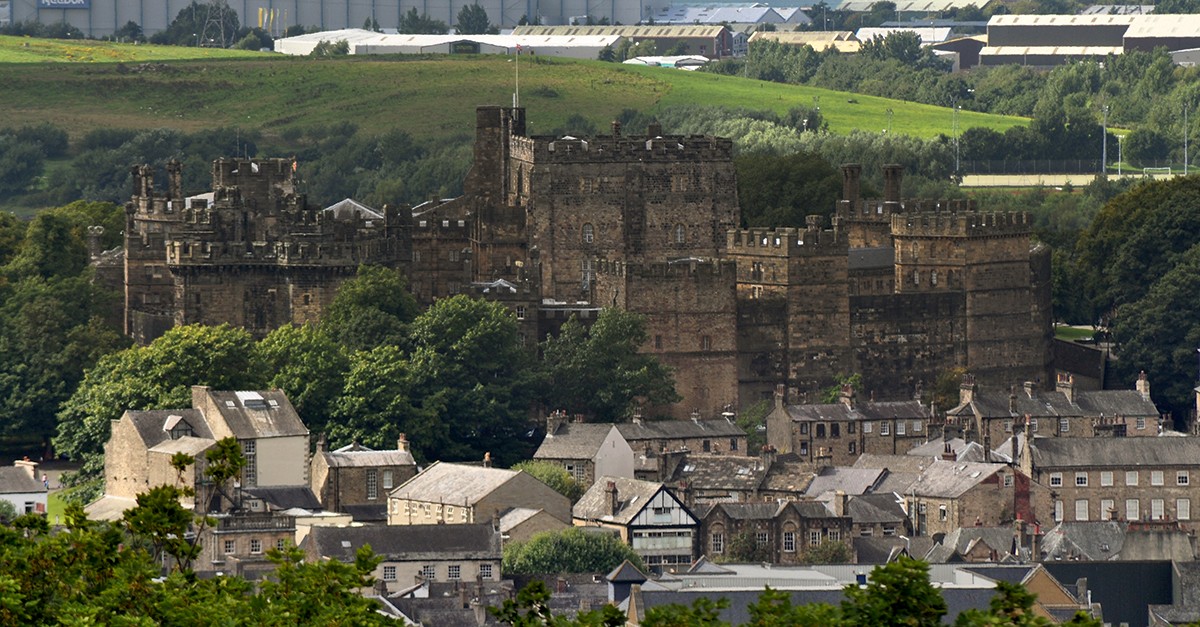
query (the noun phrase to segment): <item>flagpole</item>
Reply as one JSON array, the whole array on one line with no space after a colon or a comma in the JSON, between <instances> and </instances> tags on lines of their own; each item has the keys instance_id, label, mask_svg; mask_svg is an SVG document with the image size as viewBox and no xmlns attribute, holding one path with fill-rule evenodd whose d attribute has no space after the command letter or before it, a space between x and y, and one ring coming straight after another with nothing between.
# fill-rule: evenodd
<instances>
[{"instance_id":1,"label":"flagpole","mask_svg":"<svg viewBox=\"0 0 1200 627\"><path fill-rule=\"evenodd\" d=\"M514 102L513 107L518 109L519 105L519 67L520 45L516 43L515 54L515 83Z\"/></svg>"}]
</instances>

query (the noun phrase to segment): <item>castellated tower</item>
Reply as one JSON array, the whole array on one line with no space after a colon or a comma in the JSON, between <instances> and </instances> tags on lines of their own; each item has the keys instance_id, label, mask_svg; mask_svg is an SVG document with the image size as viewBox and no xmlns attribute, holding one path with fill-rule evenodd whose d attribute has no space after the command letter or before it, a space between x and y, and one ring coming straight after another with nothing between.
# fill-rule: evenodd
<instances>
[{"instance_id":1,"label":"castellated tower","mask_svg":"<svg viewBox=\"0 0 1200 627\"><path fill-rule=\"evenodd\" d=\"M652 125L644 134L627 134L614 122L611 135L583 138L567 136L525 136L524 108L480 107L477 112L477 136L475 160L464 195L477 217L472 244L475 280L514 279L518 260L528 264L535 252L539 259L543 294L549 298L570 302L587 299L595 275L594 258L631 262L717 256L725 239L725 231L738 225L739 215L731 141L708 136L664 136L661 128Z\"/></svg>"},{"instance_id":2,"label":"castellated tower","mask_svg":"<svg viewBox=\"0 0 1200 627\"><path fill-rule=\"evenodd\" d=\"M806 228L754 229L731 230L727 236L726 257L736 262L738 270L738 310L739 376L743 402L769 398L778 382L785 380L798 390L815 390L833 384L836 375L853 372L850 347L849 258L848 239L835 220L833 229L823 229L820 216L808 216Z\"/></svg>"},{"instance_id":3,"label":"castellated tower","mask_svg":"<svg viewBox=\"0 0 1200 627\"><path fill-rule=\"evenodd\" d=\"M291 159L222 159L213 163L213 192L185 198L180 191L178 164L169 167L170 187L165 196L155 195L149 166L139 167L134 198L127 208L126 265L127 330L138 342L147 343L174 325L227 323L244 328L259 337L284 324L315 321L332 300L340 282L353 276L361 263L397 267L410 256L410 215L390 208L380 212L348 199L325 209L309 207L294 178L295 164Z\"/></svg>"},{"instance_id":4,"label":"castellated tower","mask_svg":"<svg viewBox=\"0 0 1200 627\"><path fill-rule=\"evenodd\" d=\"M736 264L729 260L685 258L667 262L631 262L595 260L594 304L637 312L646 316L648 339L643 351L655 355L663 363L675 369L676 389L684 400L661 410L677 418L686 418L695 411L705 418L719 416L729 405L736 406L738 402L738 385L736 329Z\"/></svg>"},{"instance_id":5,"label":"castellated tower","mask_svg":"<svg viewBox=\"0 0 1200 627\"><path fill-rule=\"evenodd\" d=\"M147 343L174 325L174 283L165 258L165 240L178 226L182 217L181 164L177 161L170 161L167 166L168 181L166 193L156 192L154 167L143 165L132 167L133 189L130 202L126 203L126 221L124 239L124 283L125 289L124 326L125 334L142 343Z\"/></svg>"}]
</instances>

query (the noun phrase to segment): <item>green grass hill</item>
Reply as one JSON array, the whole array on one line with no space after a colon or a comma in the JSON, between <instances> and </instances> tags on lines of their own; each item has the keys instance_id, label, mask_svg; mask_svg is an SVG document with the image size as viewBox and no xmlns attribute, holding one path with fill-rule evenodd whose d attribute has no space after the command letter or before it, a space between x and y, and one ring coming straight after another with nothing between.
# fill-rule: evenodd
<instances>
[{"instance_id":1,"label":"green grass hill","mask_svg":"<svg viewBox=\"0 0 1200 627\"><path fill-rule=\"evenodd\" d=\"M289 128L349 120L367 132L400 127L419 139L472 133L475 105L512 103L514 59L502 56L352 57L313 59L254 52L0 37L0 107L7 127L50 122L78 137L93 128L177 128L188 132L217 127L256 128L271 136ZM671 69L620 65L600 62L525 57L520 66L521 104L528 108L530 131L535 134L561 125L571 114L581 114L602 129L623 108L647 111L689 103L785 112L794 105L813 106L815 96L832 132L843 133L858 129L879 133L890 126L891 132L927 137L953 133L951 109L833 91ZM959 130L982 125L1000 130L1028 122L1022 118L960 112Z\"/></svg>"}]
</instances>

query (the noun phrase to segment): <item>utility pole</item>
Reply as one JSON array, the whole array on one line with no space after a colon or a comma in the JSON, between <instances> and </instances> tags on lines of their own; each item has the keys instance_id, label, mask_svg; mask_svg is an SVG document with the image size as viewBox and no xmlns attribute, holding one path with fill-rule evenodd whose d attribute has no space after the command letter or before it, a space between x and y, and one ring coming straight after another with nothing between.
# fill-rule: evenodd
<instances>
[{"instance_id":1,"label":"utility pole","mask_svg":"<svg viewBox=\"0 0 1200 627\"><path fill-rule=\"evenodd\" d=\"M1184 176L1187 176L1188 172L1188 104L1186 101L1184 104Z\"/></svg>"},{"instance_id":2,"label":"utility pole","mask_svg":"<svg viewBox=\"0 0 1200 627\"><path fill-rule=\"evenodd\" d=\"M1109 111L1109 107L1107 104L1103 106L1103 121L1102 154L1101 173L1107 175L1107 119Z\"/></svg>"},{"instance_id":3,"label":"utility pole","mask_svg":"<svg viewBox=\"0 0 1200 627\"><path fill-rule=\"evenodd\" d=\"M959 134L958 131L958 114L961 107L955 103L953 110L953 130L955 149L955 173L958 174L960 170Z\"/></svg>"}]
</instances>

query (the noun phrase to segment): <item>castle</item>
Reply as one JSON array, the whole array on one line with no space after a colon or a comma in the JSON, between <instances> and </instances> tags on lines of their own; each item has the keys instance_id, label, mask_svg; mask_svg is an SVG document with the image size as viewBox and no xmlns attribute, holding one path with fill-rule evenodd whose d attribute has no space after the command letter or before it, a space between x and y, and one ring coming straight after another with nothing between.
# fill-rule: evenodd
<instances>
[{"instance_id":1,"label":"castle","mask_svg":"<svg viewBox=\"0 0 1200 627\"><path fill-rule=\"evenodd\" d=\"M1050 250L1031 241L1028 215L983 213L968 201L916 201L901 199L901 167L886 166L883 199L860 199L861 166L843 165L843 196L830 223L811 215L805 228L741 229L731 141L709 136L673 136L652 125L643 136L627 134L614 122L611 135L591 138L528 136L523 108L478 107L474 159L461 197L424 203L405 215L358 206L340 211L306 209L291 177L291 161L217 161L212 200L179 198L175 173L165 198L143 183L130 206L126 253L127 329L141 340L168 323L228 321L261 333L280 324L313 320L358 262L406 266L413 292L423 304L461 292L498 300L515 311L524 338L540 337L573 314L586 317L609 305L645 314L649 339L644 349L675 369L681 403L657 410L681 417L698 412L706 416L773 397L777 385L785 382L793 397L824 390L842 376L860 372L868 392L881 399L908 398L951 368L967 368L981 381L1005 387L1016 382L1051 380Z\"/></svg>"},{"instance_id":2,"label":"castle","mask_svg":"<svg viewBox=\"0 0 1200 627\"><path fill-rule=\"evenodd\" d=\"M134 194L127 205L124 250L125 333L140 343L147 343L173 326L194 323L239 325L259 337L284 324L316 321L343 281L354 276L360 263L396 266L412 257L408 249L408 216L388 207L381 213L347 199L328 208L309 207L305 196L297 192L292 159L221 159L212 164L213 189L208 193L185 198L181 189L181 165L177 162L168 163L166 191L156 191L152 167L134 167Z\"/></svg>"}]
</instances>

